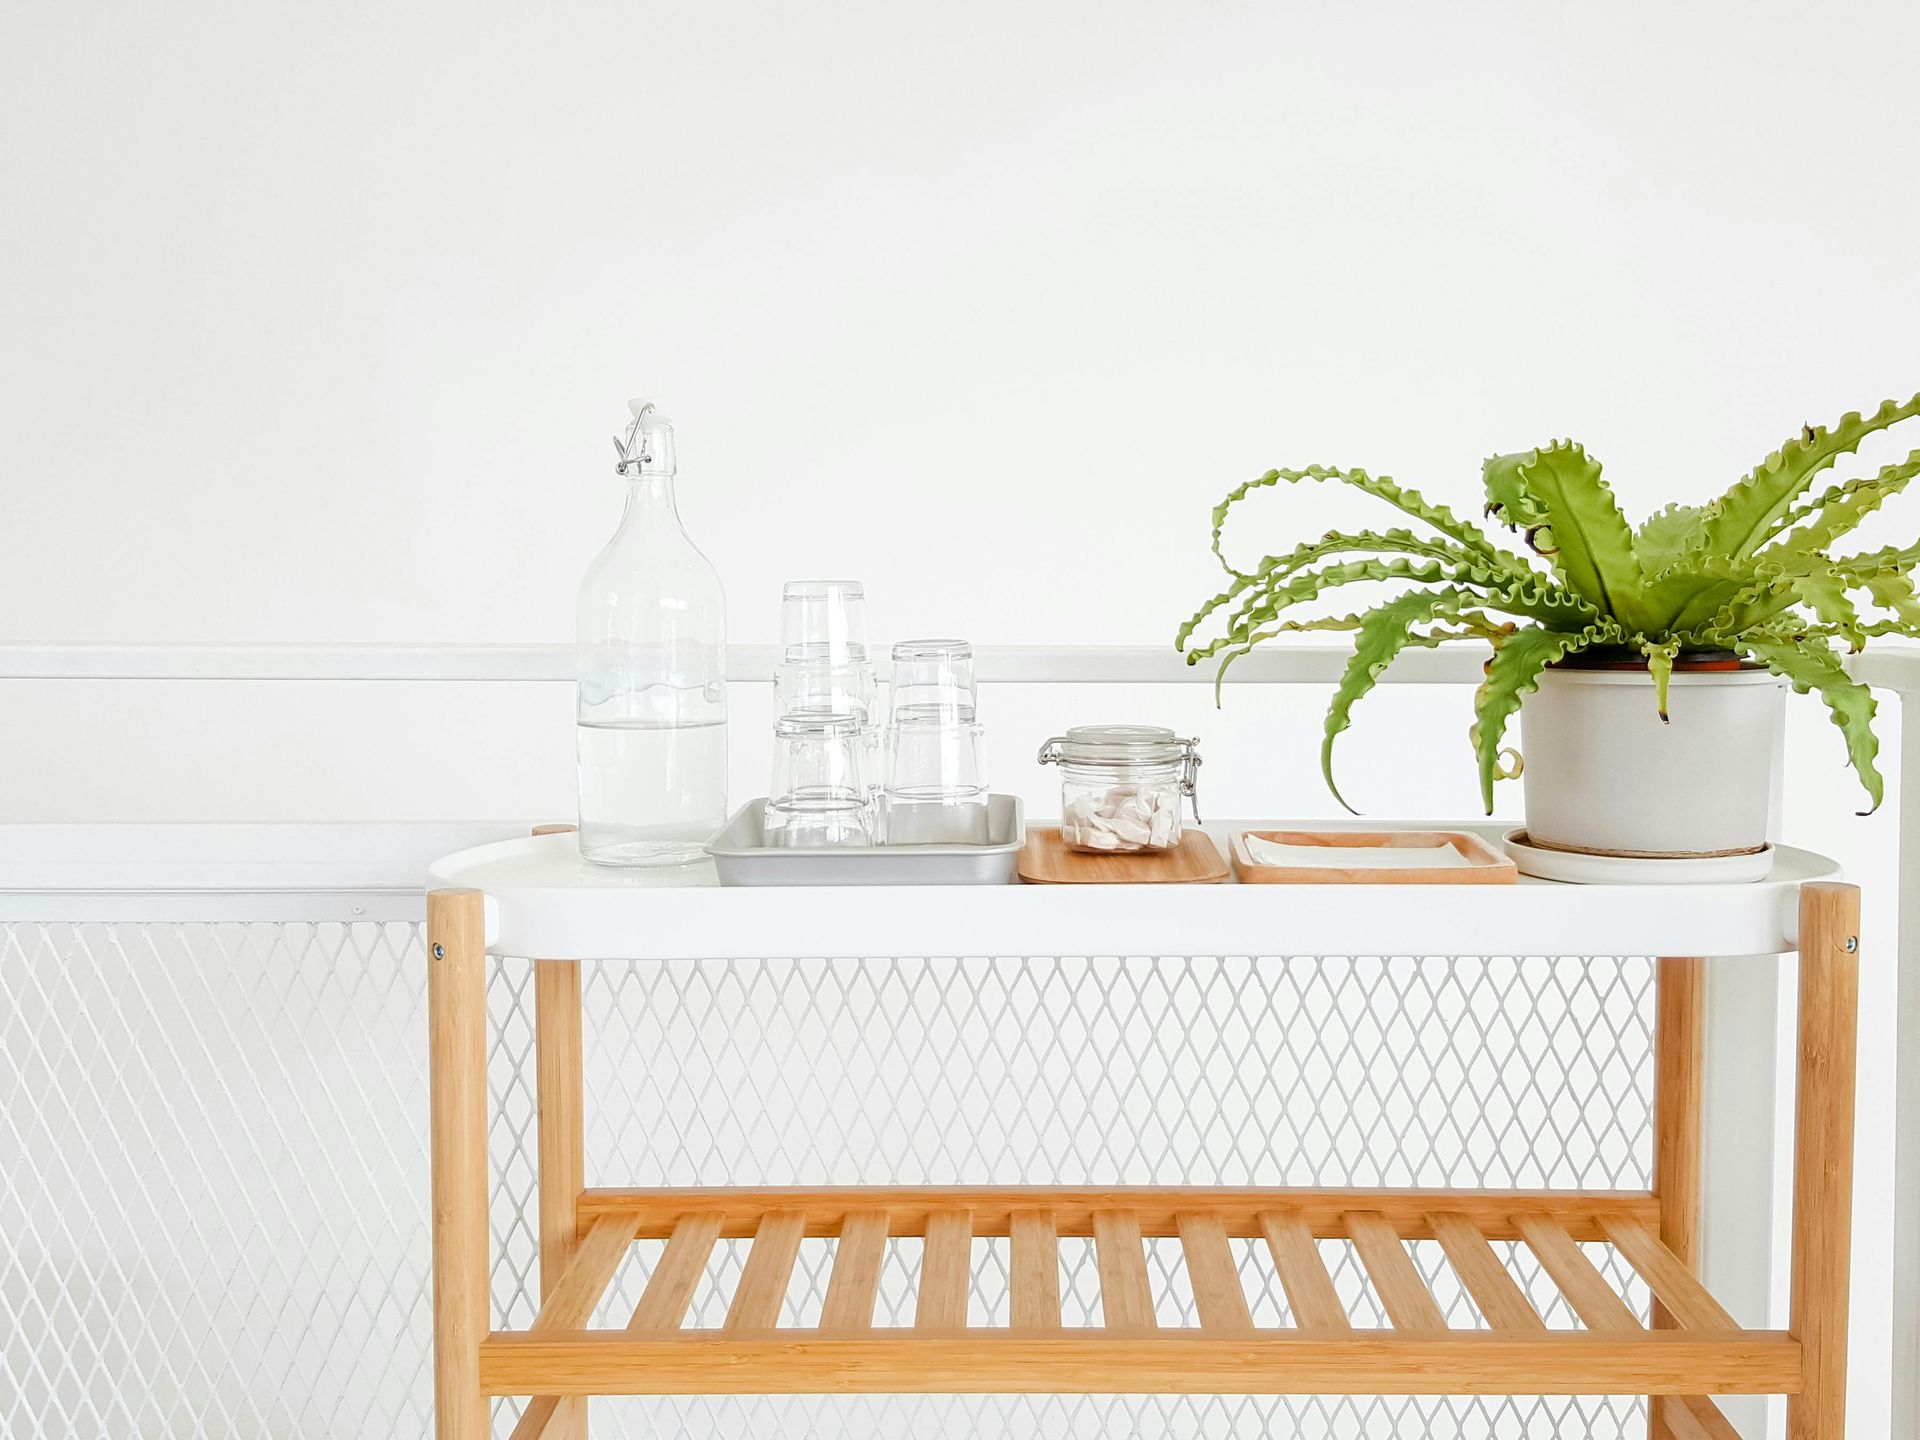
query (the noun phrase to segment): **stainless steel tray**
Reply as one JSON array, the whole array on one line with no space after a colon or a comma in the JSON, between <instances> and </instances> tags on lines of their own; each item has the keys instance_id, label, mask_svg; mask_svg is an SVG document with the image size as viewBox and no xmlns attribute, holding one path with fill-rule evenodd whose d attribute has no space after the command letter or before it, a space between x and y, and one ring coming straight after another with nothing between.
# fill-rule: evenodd
<instances>
[{"instance_id":1,"label":"stainless steel tray","mask_svg":"<svg viewBox=\"0 0 1920 1440\"><path fill-rule=\"evenodd\" d=\"M1014 882L1018 855L1025 841L1024 806L1018 796L991 794L988 806L988 843L816 848L773 848L764 844L764 796L743 806L705 848L715 861L722 886L924 885L996 885Z\"/></svg>"}]
</instances>

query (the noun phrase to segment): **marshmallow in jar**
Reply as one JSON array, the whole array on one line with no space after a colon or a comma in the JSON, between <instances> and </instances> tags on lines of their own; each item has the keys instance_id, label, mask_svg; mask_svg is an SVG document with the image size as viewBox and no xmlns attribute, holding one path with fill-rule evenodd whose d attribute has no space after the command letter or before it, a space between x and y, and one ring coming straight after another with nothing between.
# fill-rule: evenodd
<instances>
[{"instance_id":1,"label":"marshmallow in jar","mask_svg":"<svg viewBox=\"0 0 1920 1440\"><path fill-rule=\"evenodd\" d=\"M1062 772L1062 841L1072 850L1112 853L1163 851L1176 847L1181 840L1183 798L1194 796L1199 758L1196 740L1177 738L1169 728L1134 725L1078 726L1044 743L1037 757L1042 764L1059 764Z\"/></svg>"}]
</instances>

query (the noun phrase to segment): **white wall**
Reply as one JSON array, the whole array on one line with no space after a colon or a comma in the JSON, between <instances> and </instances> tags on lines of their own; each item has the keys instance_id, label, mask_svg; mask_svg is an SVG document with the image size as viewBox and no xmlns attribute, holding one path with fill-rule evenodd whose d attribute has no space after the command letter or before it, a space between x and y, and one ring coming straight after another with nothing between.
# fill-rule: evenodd
<instances>
[{"instance_id":1,"label":"white wall","mask_svg":"<svg viewBox=\"0 0 1920 1440\"><path fill-rule=\"evenodd\" d=\"M1720 486L1802 423L1912 392L1920 274L1910 259L1920 201L1909 87L1920 14L1911 4L1714 4L725 6L328 4L91 6L12 0L0 34L0 641L563 638L573 583L618 507L607 440L631 392L655 393L679 422L688 519L729 580L737 636L768 639L777 581L798 571L865 574L883 635L966 628L982 641L1158 641L1214 585L1204 552L1208 506L1235 481L1277 462L1365 464L1473 506L1480 458L1570 432L1594 446L1634 511ZM1322 522L1299 498L1265 547Z\"/></svg>"}]
</instances>

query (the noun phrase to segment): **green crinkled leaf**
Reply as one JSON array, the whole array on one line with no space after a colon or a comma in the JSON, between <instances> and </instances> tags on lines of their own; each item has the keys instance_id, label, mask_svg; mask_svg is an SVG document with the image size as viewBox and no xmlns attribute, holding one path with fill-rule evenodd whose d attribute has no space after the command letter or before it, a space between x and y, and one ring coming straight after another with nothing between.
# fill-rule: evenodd
<instances>
[{"instance_id":1,"label":"green crinkled leaf","mask_svg":"<svg viewBox=\"0 0 1920 1440\"><path fill-rule=\"evenodd\" d=\"M1865 578L1863 584L1874 604L1893 612L1897 620L1908 626L1920 625L1920 597L1916 597L1913 576L1897 571L1889 570L1876 573Z\"/></svg>"},{"instance_id":2,"label":"green crinkled leaf","mask_svg":"<svg viewBox=\"0 0 1920 1440\"><path fill-rule=\"evenodd\" d=\"M1833 627L1821 625L1801 625L1786 629L1771 626L1758 634L1757 638L1795 644L1811 639L1833 639L1836 633ZM1889 636L1920 639L1920 621L1892 618L1861 624L1860 633L1869 640Z\"/></svg>"},{"instance_id":3,"label":"green crinkled leaf","mask_svg":"<svg viewBox=\"0 0 1920 1440\"><path fill-rule=\"evenodd\" d=\"M1828 570L1803 575L1789 583L1795 599L1814 611L1820 620L1833 627L1836 633L1845 636L1856 651L1864 644L1858 612L1847 593L1848 583L1842 576Z\"/></svg>"},{"instance_id":4,"label":"green crinkled leaf","mask_svg":"<svg viewBox=\"0 0 1920 1440\"><path fill-rule=\"evenodd\" d=\"M1549 629L1579 632L1598 625L1619 629L1608 617L1604 617L1590 604L1570 591L1550 583L1535 585L1515 584L1487 594L1483 603L1496 611L1536 621Z\"/></svg>"},{"instance_id":5,"label":"green crinkled leaf","mask_svg":"<svg viewBox=\"0 0 1920 1440\"><path fill-rule=\"evenodd\" d=\"M1343 617L1326 617L1303 621L1296 620L1277 623L1264 630L1248 635L1243 642L1224 655L1216 672L1214 684L1214 699L1217 708L1221 705L1223 684L1229 669L1241 658L1248 654L1260 644L1283 633L1350 631L1358 628L1361 617L1350 615Z\"/></svg>"},{"instance_id":6,"label":"green crinkled leaf","mask_svg":"<svg viewBox=\"0 0 1920 1440\"><path fill-rule=\"evenodd\" d=\"M1708 513L1703 507L1675 504L1649 517L1635 534L1635 555L1644 576L1647 613L1654 632L1685 632L1691 624L1703 623L1740 592L1742 584L1750 579L1750 570L1740 563L1704 552L1704 525Z\"/></svg>"},{"instance_id":7,"label":"green crinkled leaf","mask_svg":"<svg viewBox=\"0 0 1920 1440\"><path fill-rule=\"evenodd\" d=\"M1641 652L1648 662L1649 673L1654 683L1657 710L1663 723L1668 721L1668 701L1672 669L1682 646L1678 641L1656 642L1648 641L1641 644Z\"/></svg>"},{"instance_id":8,"label":"green crinkled leaf","mask_svg":"<svg viewBox=\"0 0 1920 1440\"><path fill-rule=\"evenodd\" d=\"M1870 576L1887 572L1904 573L1920 565L1920 544L1912 547L1889 547L1830 560L1820 554L1752 557L1751 582L1736 589L1710 618L1698 624L1674 627L1705 643L1719 645L1768 625L1797 604L1796 581L1813 574L1832 574L1852 584L1863 582Z\"/></svg>"},{"instance_id":9,"label":"green crinkled leaf","mask_svg":"<svg viewBox=\"0 0 1920 1440\"><path fill-rule=\"evenodd\" d=\"M1517 712L1525 696L1537 688L1539 675L1549 665L1595 642L1598 632L1577 633L1522 629L1498 643L1475 701L1477 720L1473 731L1483 801L1487 814L1493 810L1493 786L1505 730L1513 714Z\"/></svg>"},{"instance_id":10,"label":"green crinkled leaf","mask_svg":"<svg viewBox=\"0 0 1920 1440\"><path fill-rule=\"evenodd\" d=\"M1797 693L1818 692L1846 740L1849 760L1876 810L1883 799L1884 783L1875 763L1879 746L1871 728L1876 704L1868 687L1850 678L1841 659L1823 642L1812 637L1798 641L1744 639L1735 642L1735 650L1763 663L1773 673L1789 680Z\"/></svg>"},{"instance_id":11,"label":"green crinkled leaf","mask_svg":"<svg viewBox=\"0 0 1920 1440\"><path fill-rule=\"evenodd\" d=\"M1813 500L1795 508L1778 524L1775 540L1759 553L1761 557L1814 554L1855 528L1887 500L1899 494L1920 471L1920 448L1901 462L1885 465L1872 477L1859 478L1831 487ZM1803 528L1789 530L1795 524Z\"/></svg>"},{"instance_id":12,"label":"green crinkled leaf","mask_svg":"<svg viewBox=\"0 0 1920 1440\"><path fill-rule=\"evenodd\" d=\"M1358 560L1335 563L1319 570L1303 571L1259 591L1256 600L1237 617L1228 634L1188 653L1188 664L1193 664L1231 646L1247 643L1256 629L1275 620L1283 609L1313 600L1324 591L1341 585L1369 581L1402 580L1427 584L1448 582L1452 577L1450 569L1434 561L1422 564L1392 560Z\"/></svg>"},{"instance_id":13,"label":"green crinkled leaf","mask_svg":"<svg viewBox=\"0 0 1920 1440\"><path fill-rule=\"evenodd\" d=\"M1180 626L1176 634L1175 647L1176 651L1184 650L1187 641L1206 618L1231 601L1256 582L1254 576L1236 575L1228 588L1210 598Z\"/></svg>"},{"instance_id":14,"label":"green crinkled leaf","mask_svg":"<svg viewBox=\"0 0 1920 1440\"><path fill-rule=\"evenodd\" d=\"M1335 740L1350 725L1352 707L1375 687L1379 676L1398 654L1409 647L1438 644L1438 639L1421 634L1415 628L1444 616L1453 617L1463 605L1472 604L1477 597L1460 590L1415 590L1381 604L1359 617L1353 655L1348 661L1329 708L1323 730L1322 767L1326 786L1340 804L1352 813L1358 813L1342 795L1333 777L1332 759Z\"/></svg>"},{"instance_id":15,"label":"green crinkled leaf","mask_svg":"<svg viewBox=\"0 0 1920 1440\"><path fill-rule=\"evenodd\" d=\"M1529 451L1489 457L1483 464L1483 484L1486 496L1486 514L1515 529L1529 532L1547 523L1549 518L1544 503L1529 490L1522 469L1534 452Z\"/></svg>"},{"instance_id":16,"label":"green crinkled leaf","mask_svg":"<svg viewBox=\"0 0 1920 1440\"><path fill-rule=\"evenodd\" d=\"M1520 614L1517 606L1554 616L1564 615L1569 606L1545 600L1523 586L1510 605L1489 589L1507 579L1504 573L1482 565L1370 559L1339 562L1319 569L1303 571L1252 591L1240 611L1236 612L1226 634L1187 653L1191 665L1231 647L1247 643L1254 631L1274 621L1285 609L1314 600L1324 591L1348 584L1379 581L1406 581L1418 584L1448 584L1488 590L1481 603Z\"/></svg>"},{"instance_id":17,"label":"green crinkled leaf","mask_svg":"<svg viewBox=\"0 0 1920 1440\"><path fill-rule=\"evenodd\" d=\"M1212 511L1212 552L1230 574L1242 574L1226 561L1222 548L1222 538L1229 509L1255 490L1285 483L1336 481L1363 491L1389 503L1494 564L1525 572L1528 568L1521 559L1499 548L1477 527L1455 516L1448 508L1428 501L1417 492L1400 486L1389 477L1374 477L1363 471L1311 465L1303 469L1272 469L1232 490Z\"/></svg>"},{"instance_id":18,"label":"green crinkled leaf","mask_svg":"<svg viewBox=\"0 0 1920 1440\"><path fill-rule=\"evenodd\" d=\"M1844 454L1852 453L1866 437L1920 413L1920 393L1903 404L1888 400L1869 418L1850 412L1832 427L1810 427L1783 445L1709 507L1711 513L1705 527L1706 548L1717 554L1739 558L1753 553L1775 533L1779 523L1814 478Z\"/></svg>"},{"instance_id":19,"label":"green crinkled leaf","mask_svg":"<svg viewBox=\"0 0 1920 1440\"><path fill-rule=\"evenodd\" d=\"M1853 578L1864 579L1867 575L1889 570L1905 572L1920 565L1920 544L1905 547L1887 546L1875 551L1857 553L1836 558L1831 563L1836 570Z\"/></svg>"},{"instance_id":20,"label":"green crinkled leaf","mask_svg":"<svg viewBox=\"0 0 1920 1440\"><path fill-rule=\"evenodd\" d=\"M1704 544L1705 509L1696 505L1673 504L1647 518L1634 535L1634 551L1644 574L1649 577L1658 575L1699 552Z\"/></svg>"},{"instance_id":21,"label":"green crinkled leaf","mask_svg":"<svg viewBox=\"0 0 1920 1440\"><path fill-rule=\"evenodd\" d=\"M1485 477L1489 498L1502 514L1511 515L1514 499L1494 497L1520 493L1535 525L1545 525L1546 537L1535 534L1534 543L1570 588L1631 631L1646 631L1652 624L1645 602L1645 578L1634 552L1634 533L1601 475L1601 466L1576 443L1564 442L1487 462Z\"/></svg>"},{"instance_id":22,"label":"green crinkled leaf","mask_svg":"<svg viewBox=\"0 0 1920 1440\"><path fill-rule=\"evenodd\" d=\"M1407 555L1464 564L1485 564L1484 556L1450 539L1424 539L1403 528L1396 527L1383 532L1364 531L1356 532L1329 531L1318 540L1302 544L1286 555L1263 557L1255 571L1258 576L1283 578L1321 560L1348 553Z\"/></svg>"},{"instance_id":23,"label":"green crinkled leaf","mask_svg":"<svg viewBox=\"0 0 1920 1440\"><path fill-rule=\"evenodd\" d=\"M1650 632L1683 635L1706 623L1753 585L1754 573L1751 563L1694 553L1648 581L1645 590L1647 608L1654 621Z\"/></svg>"},{"instance_id":24,"label":"green crinkled leaf","mask_svg":"<svg viewBox=\"0 0 1920 1440\"><path fill-rule=\"evenodd\" d=\"M1581 598L1541 577L1526 583L1509 581L1503 572L1479 565L1374 560L1342 562L1291 576L1279 582L1250 590L1230 621L1224 635L1187 653L1190 665L1244 642L1259 628L1271 623L1287 608L1317 599L1323 592L1347 584L1380 581L1409 581L1420 584L1445 584L1474 591L1479 604L1492 611L1537 622L1550 629L1580 631L1596 625L1618 629Z\"/></svg>"}]
</instances>

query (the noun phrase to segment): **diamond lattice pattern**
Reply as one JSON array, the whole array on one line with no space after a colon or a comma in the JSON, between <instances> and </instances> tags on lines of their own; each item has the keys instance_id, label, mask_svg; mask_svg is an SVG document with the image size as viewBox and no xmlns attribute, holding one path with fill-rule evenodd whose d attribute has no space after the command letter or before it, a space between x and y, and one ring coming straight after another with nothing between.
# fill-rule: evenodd
<instances>
[{"instance_id":1,"label":"diamond lattice pattern","mask_svg":"<svg viewBox=\"0 0 1920 1440\"><path fill-rule=\"evenodd\" d=\"M1041 1183L1645 1187L1649 1161L1652 964L1643 958L959 957L614 963L587 968L588 1182L647 1184ZM418 1436L431 1432L423 967L419 927L406 924L20 924L0 935L0 1433L47 1436ZM1645 1413L1633 1400L877 1396L595 1400L596 1436L1018 1436L1638 1437ZM506 959L490 975L495 1294L499 1324L525 1326L536 1305L531 965ZM1006 1242L976 1242L973 1320L1006 1322ZM824 1296L833 1242L807 1240L796 1268L788 1320L812 1323ZM721 1242L688 1323L717 1325L737 1280L746 1242ZM1063 1240L1065 1324L1098 1320L1091 1246ZM1194 1322L1177 1242L1150 1242L1162 1324ZM906 1323L918 1241L892 1241L876 1323ZM1356 1324L1385 1324L1349 1247L1327 1241L1324 1253ZM595 1323L623 1322L661 1247L637 1244ZM1413 1249L1455 1325L1477 1320L1435 1244ZM1242 1271L1257 1324L1286 1323L1285 1298L1244 1248ZM1575 1324L1522 1250L1514 1263L1553 1325ZM1644 1310L1645 1292L1603 1246L1589 1252ZM497 1429L510 1430L518 1404L501 1403Z\"/></svg>"}]
</instances>

